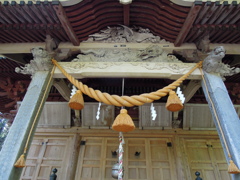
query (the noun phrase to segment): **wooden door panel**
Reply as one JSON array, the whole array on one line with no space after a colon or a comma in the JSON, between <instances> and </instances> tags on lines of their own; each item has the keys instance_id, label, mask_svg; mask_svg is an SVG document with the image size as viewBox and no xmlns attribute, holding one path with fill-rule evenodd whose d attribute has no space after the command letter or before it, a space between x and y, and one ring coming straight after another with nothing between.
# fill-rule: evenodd
<instances>
[{"instance_id":1,"label":"wooden door panel","mask_svg":"<svg viewBox=\"0 0 240 180\"><path fill-rule=\"evenodd\" d=\"M186 155L186 160L185 165L189 164L186 168L190 171L190 176L192 177L188 179L196 179L195 172L198 171L201 173L201 177L204 179L219 180L231 180L230 176L227 172L227 165L223 151L222 147L219 140L217 139L185 139L182 141L184 152L182 153Z\"/></svg>"},{"instance_id":2,"label":"wooden door panel","mask_svg":"<svg viewBox=\"0 0 240 180\"><path fill-rule=\"evenodd\" d=\"M104 142L104 147L103 147L105 152L103 156L103 160L102 169L104 180L113 180L112 175L112 169L113 165L117 163L118 162L118 147L119 149L118 137L114 138L105 138ZM116 152L117 154L115 155L114 156L113 152Z\"/></svg>"},{"instance_id":3,"label":"wooden door panel","mask_svg":"<svg viewBox=\"0 0 240 180\"><path fill-rule=\"evenodd\" d=\"M125 140L126 144L126 151L125 156L128 158L125 158L125 163L127 167L127 171L126 171L125 175L128 180L143 179L149 179L149 174L147 170L148 161L146 157L146 147L147 149L146 143L146 139L140 138L130 138Z\"/></svg>"},{"instance_id":4,"label":"wooden door panel","mask_svg":"<svg viewBox=\"0 0 240 180\"><path fill-rule=\"evenodd\" d=\"M171 141L170 140L169 138L159 138L157 139L151 139L147 140L149 141L150 155L149 153L150 158L150 162L152 178L154 180L174 180L176 177L174 162L174 157L173 150L172 148L167 146L167 143Z\"/></svg>"},{"instance_id":5,"label":"wooden door panel","mask_svg":"<svg viewBox=\"0 0 240 180\"><path fill-rule=\"evenodd\" d=\"M123 156L124 180L176 180L176 168L175 166L173 148L167 146L167 142L171 142L171 138L125 138L125 143L123 146L124 151ZM119 145L118 138L101 138L87 137L82 139L87 143L81 147L78 166L79 172L78 176L77 174L74 180L85 180L96 179L95 175L98 174L97 176L98 180L114 180L111 176L112 166L118 162L118 156L113 156L112 153L117 150ZM93 167L100 168L93 172ZM96 155L90 155L94 153Z\"/></svg>"},{"instance_id":6,"label":"wooden door panel","mask_svg":"<svg viewBox=\"0 0 240 180\"><path fill-rule=\"evenodd\" d=\"M67 136L61 137L54 137L48 136L40 137L42 136L37 136L33 139L26 161L26 167L24 167L20 180L29 180L33 179L40 180L49 180L49 177L51 173L52 169L57 168L58 172L58 175L57 173L59 179L65 179L66 177L67 166L65 165L69 163L67 157L69 153L67 153L70 147L70 143L72 142L72 137Z\"/></svg>"},{"instance_id":7,"label":"wooden door panel","mask_svg":"<svg viewBox=\"0 0 240 180\"><path fill-rule=\"evenodd\" d=\"M101 158L102 160L103 139L97 138L83 138L83 142L84 140L86 145L82 146L81 153L80 162L79 162L81 166L80 170L80 174L78 178L86 180L98 180L101 175L101 162L102 164Z\"/></svg>"}]
</instances>

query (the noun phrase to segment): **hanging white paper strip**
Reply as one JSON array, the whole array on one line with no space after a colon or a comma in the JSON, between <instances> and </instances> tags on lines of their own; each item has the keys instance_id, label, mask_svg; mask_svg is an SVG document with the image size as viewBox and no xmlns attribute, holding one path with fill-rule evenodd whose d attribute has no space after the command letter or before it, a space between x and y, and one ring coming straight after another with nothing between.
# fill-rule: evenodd
<instances>
[{"instance_id":1,"label":"hanging white paper strip","mask_svg":"<svg viewBox=\"0 0 240 180\"><path fill-rule=\"evenodd\" d=\"M101 102L99 102L99 104L97 112L96 119L99 120L100 114Z\"/></svg>"},{"instance_id":2,"label":"hanging white paper strip","mask_svg":"<svg viewBox=\"0 0 240 180\"><path fill-rule=\"evenodd\" d=\"M181 87L178 87L176 92L182 103L182 105L185 101L185 98L180 88Z\"/></svg>"},{"instance_id":3,"label":"hanging white paper strip","mask_svg":"<svg viewBox=\"0 0 240 180\"><path fill-rule=\"evenodd\" d=\"M157 116L157 115L154 105L153 107L153 103L151 103L151 107L150 108L151 112L152 120L155 120Z\"/></svg>"},{"instance_id":4,"label":"hanging white paper strip","mask_svg":"<svg viewBox=\"0 0 240 180\"><path fill-rule=\"evenodd\" d=\"M70 98L72 98L72 96L76 94L77 88L74 86L73 85Z\"/></svg>"}]
</instances>

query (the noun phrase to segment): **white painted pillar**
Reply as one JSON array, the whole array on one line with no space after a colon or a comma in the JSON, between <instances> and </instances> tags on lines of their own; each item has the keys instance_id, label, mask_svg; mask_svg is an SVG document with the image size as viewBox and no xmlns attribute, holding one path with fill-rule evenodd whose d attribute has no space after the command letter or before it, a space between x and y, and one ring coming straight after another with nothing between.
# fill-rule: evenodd
<instances>
[{"instance_id":1,"label":"white painted pillar","mask_svg":"<svg viewBox=\"0 0 240 180\"><path fill-rule=\"evenodd\" d=\"M238 168L240 168L240 139L239 141L240 135L240 121L235 109L230 98L228 94L228 92L223 81L222 81L221 77L214 74L209 74L205 72L204 71L204 76L206 81L206 85L203 80L202 82L202 86L207 100L211 111L213 116L214 121L220 138L224 151L227 161L228 163L229 161L228 152L225 145L224 140L224 138L225 137L226 142L229 150L232 157L232 159ZM232 180L240 180L240 174L236 174L232 175ZM218 123L214 113L214 108L216 113L220 123ZM221 131L221 130L221 128L224 135L224 136L223 138Z\"/></svg>"},{"instance_id":2,"label":"white painted pillar","mask_svg":"<svg viewBox=\"0 0 240 180\"><path fill-rule=\"evenodd\" d=\"M0 153L0 180L18 180L20 177L23 168L17 168L13 166L17 160L24 151L24 148L33 123L36 117L36 122L34 125L33 134L32 132L31 137L33 137L42 108L47 97L52 83L52 79L50 79L50 71L37 71L34 75L23 100L16 116L14 122L11 127L8 135L5 140L4 144ZM31 144L31 138L28 147L28 150Z\"/></svg>"}]
</instances>

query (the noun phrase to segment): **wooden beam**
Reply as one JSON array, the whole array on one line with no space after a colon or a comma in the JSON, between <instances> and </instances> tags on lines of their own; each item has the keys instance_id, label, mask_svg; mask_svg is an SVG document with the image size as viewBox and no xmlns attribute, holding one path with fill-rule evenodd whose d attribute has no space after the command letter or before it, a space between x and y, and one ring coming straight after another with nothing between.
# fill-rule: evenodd
<instances>
[{"instance_id":1,"label":"wooden beam","mask_svg":"<svg viewBox=\"0 0 240 180\"><path fill-rule=\"evenodd\" d=\"M72 27L64 10L61 4L57 4L59 5L53 5L53 7L62 25L62 26L64 29L70 40L74 46L78 46L80 43L80 42L75 33Z\"/></svg>"},{"instance_id":2,"label":"wooden beam","mask_svg":"<svg viewBox=\"0 0 240 180\"><path fill-rule=\"evenodd\" d=\"M59 62L60 66L69 74L78 79L85 78L105 77L106 78L135 78L156 78L177 79L181 77L181 76L185 74L197 64L195 63L175 63L153 62L90 62L92 63L86 62ZM187 79L202 79L201 74L199 69L196 69ZM54 73L54 78L66 78L57 67Z\"/></svg>"},{"instance_id":3,"label":"wooden beam","mask_svg":"<svg viewBox=\"0 0 240 180\"><path fill-rule=\"evenodd\" d=\"M123 5L123 9L124 23L125 26L129 26L130 22L130 17L129 19L130 11L130 6L128 3L127 5Z\"/></svg>"},{"instance_id":4,"label":"wooden beam","mask_svg":"<svg viewBox=\"0 0 240 180\"><path fill-rule=\"evenodd\" d=\"M143 49L148 47L149 46L153 44L151 43L81 43L80 46L75 46L71 43L67 42L61 42L58 47L58 49L70 49L72 53L73 52L79 51L81 49L86 49L107 48L111 48L115 49L120 48ZM5 54L3 55L10 54L31 53L30 50L35 47L40 47L45 48L46 43L44 42L42 43L0 43L0 54ZM161 48L168 52L172 52L174 50L195 50L197 49L195 44L193 43L185 43L178 47L175 47L173 43L168 43L164 44L158 44ZM240 55L239 47L238 44L218 44L210 43L209 45L211 50L218 46L224 46L225 50L226 50L226 54L239 55Z\"/></svg>"},{"instance_id":5,"label":"wooden beam","mask_svg":"<svg viewBox=\"0 0 240 180\"><path fill-rule=\"evenodd\" d=\"M66 101L69 101L70 99L71 91L70 89L63 79L56 79L53 81L53 85L59 92Z\"/></svg>"},{"instance_id":6,"label":"wooden beam","mask_svg":"<svg viewBox=\"0 0 240 180\"><path fill-rule=\"evenodd\" d=\"M186 103L193 97L196 92L201 86L201 81L199 80L200 81L196 80L192 80L188 83L187 87L183 90L183 93L185 97L185 103Z\"/></svg>"},{"instance_id":7,"label":"wooden beam","mask_svg":"<svg viewBox=\"0 0 240 180\"><path fill-rule=\"evenodd\" d=\"M181 46L181 45L184 41L190 30L198 14L202 6L201 7L202 2L201 4L197 4L196 1L191 8L185 21L180 32L179 33L175 42L174 41L174 45L178 47Z\"/></svg>"}]
</instances>

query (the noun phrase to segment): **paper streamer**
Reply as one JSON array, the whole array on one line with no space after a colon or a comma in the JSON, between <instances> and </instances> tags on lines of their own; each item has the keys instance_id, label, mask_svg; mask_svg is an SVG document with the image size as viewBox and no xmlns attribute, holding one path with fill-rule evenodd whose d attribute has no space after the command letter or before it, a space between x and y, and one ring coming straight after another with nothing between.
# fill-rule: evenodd
<instances>
[{"instance_id":1,"label":"paper streamer","mask_svg":"<svg viewBox=\"0 0 240 180\"><path fill-rule=\"evenodd\" d=\"M99 104L97 112L96 119L99 120L100 114L101 102L99 102Z\"/></svg>"},{"instance_id":2,"label":"paper streamer","mask_svg":"<svg viewBox=\"0 0 240 180\"><path fill-rule=\"evenodd\" d=\"M182 103L182 105L185 101L185 98L180 88L181 87L178 87L176 92L178 96Z\"/></svg>"},{"instance_id":3,"label":"paper streamer","mask_svg":"<svg viewBox=\"0 0 240 180\"><path fill-rule=\"evenodd\" d=\"M73 85L70 98L72 98L72 96L76 94L77 88L74 86Z\"/></svg>"},{"instance_id":4,"label":"paper streamer","mask_svg":"<svg viewBox=\"0 0 240 180\"><path fill-rule=\"evenodd\" d=\"M155 120L157 116L157 115L154 105L153 107L153 103L151 103L151 107L150 108L151 112L152 120Z\"/></svg>"}]
</instances>

